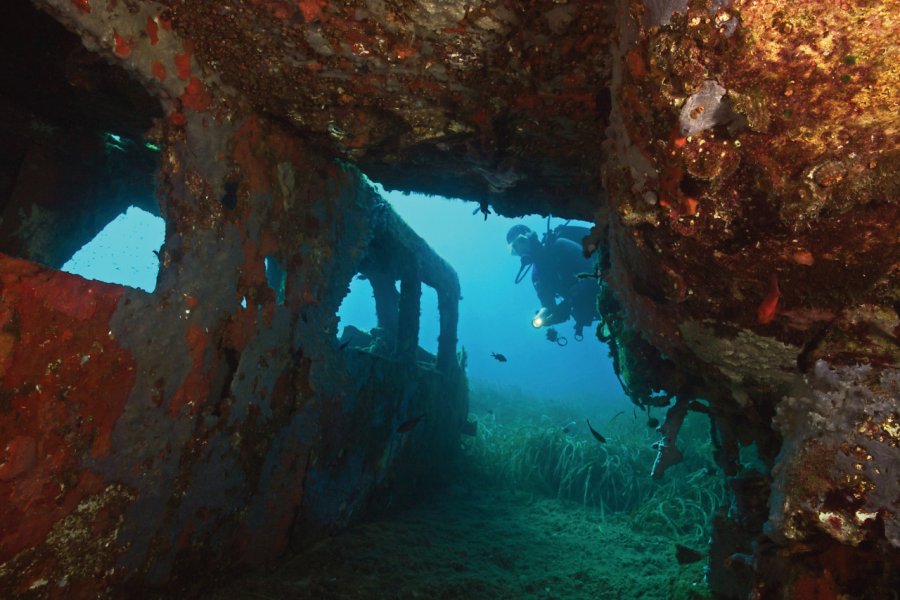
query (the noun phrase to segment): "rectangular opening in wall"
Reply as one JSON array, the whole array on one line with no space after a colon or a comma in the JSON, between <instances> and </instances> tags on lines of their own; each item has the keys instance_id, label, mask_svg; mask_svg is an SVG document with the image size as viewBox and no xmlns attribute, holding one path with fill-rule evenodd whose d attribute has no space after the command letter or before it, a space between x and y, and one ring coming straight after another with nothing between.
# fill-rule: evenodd
<instances>
[{"instance_id":1,"label":"rectangular opening in wall","mask_svg":"<svg viewBox=\"0 0 900 600\"><path fill-rule=\"evenodd\" d=\"M357 274L351 281L347 293L338 309L338 343L342 348L351 347L377 350L376 347L379 343L384 346L380 353L388 354L390 350L386 345L386 340L382 341L384 331L379 329L373 288L367 277L362 274Z\"/></svg>"},{"instance_id":2,"label":"rectangular opening in wall","mask_svg":"<svg viewBox=\"0 0 900 600\"><path fill-rule=\"evenodd\" d=\"M427 285L423 285L422 290L420 310L419 347L418 361L434 363L438 348L438 339L440 332L440 322L437 293L434 289Z\"/></svg>"},{"instance_id":3,"label":"rectangular opening in wall","mask_svg":"<svg viewBox=\"0 0 900 600\"><path fill-rule=\"evenodd\" d=\"M285 300L286 272L276 258L268 255L265 259L265 265L266 277L268 285L275 293L275 300L277 305L283 305Z\"/></svg>"},{"instance_id":4,"label":"rectangular opening in wall","mask_svg":"<svg viewBox=\"0 0 900 600\"><path fill-rule=\"evenodd\" d=\"M127 211L114 219L89 242L80 249L62 266L61 270L90 279L142 289L149 292L154 291L159 269L159 250L164 241L165 225L163 219L131 205Z\"/></svg>"}]
</instances>

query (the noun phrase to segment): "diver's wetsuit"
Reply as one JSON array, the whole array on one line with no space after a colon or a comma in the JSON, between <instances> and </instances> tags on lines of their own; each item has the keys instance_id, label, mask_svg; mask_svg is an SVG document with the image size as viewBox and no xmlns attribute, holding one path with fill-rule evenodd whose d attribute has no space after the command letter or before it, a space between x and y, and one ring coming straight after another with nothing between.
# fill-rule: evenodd
<instances>
[{"instance_id":1,"label":"diver's wetsuit","mask_svg":"<svg viewBox=\"0 0 900 600\"><path fill-rule=\"evenodd\" d=\"M583 327L590 324L596 317L597 282L592 279L578 279L577 274L592 271L593 266L590 260L584 258L581 246L566 238L559 237L542 247L533 257L532 281L542 306L548 308L555 317L560 316L559 323L567 320L570 316L574 317L576 334L580 336ZM563 299L557 304L557 296Z\"/></svg>"}]
</instances>

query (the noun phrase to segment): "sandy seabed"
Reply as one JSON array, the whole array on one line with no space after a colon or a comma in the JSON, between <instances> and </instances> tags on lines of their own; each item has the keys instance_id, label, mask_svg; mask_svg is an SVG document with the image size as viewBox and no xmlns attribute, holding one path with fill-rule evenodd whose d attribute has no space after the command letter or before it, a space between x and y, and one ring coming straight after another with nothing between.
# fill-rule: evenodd
<instances>
[{"instance_id":1,"label":"sandy seabed","mask_svg":"<svg viewBox=\"0 0 900 600\"><path fill-rule=\"evenodd\" d=\"M635 533L626 515L605 515L554 500L515 492L470 490L456 486L412 509L355 528L323 540L269 568L246 575L205 596L213 600L337 599L520 600L552 599L579 600L682 600L707 597L702 563L682 566L676 563L673 540L662 534Z\"/></svg>"}]
</instances>

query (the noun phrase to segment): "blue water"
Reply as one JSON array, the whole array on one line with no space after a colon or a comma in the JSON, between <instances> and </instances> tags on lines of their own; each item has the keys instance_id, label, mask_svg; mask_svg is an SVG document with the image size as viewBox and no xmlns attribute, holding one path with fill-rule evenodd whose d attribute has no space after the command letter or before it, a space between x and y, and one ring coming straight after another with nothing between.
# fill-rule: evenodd
<instances>
[{"instance_id":1,"label":"blue water","mask_svg":"<svg viewBox=\"0 0 900 600\"><path fill-rule=\"evenodd\" d=\"M585 328L583 342L574 341L573 321L555 327L569 341L564 348L546 341L546 329L535 329L529 323L540 305L528 275L518 286L514 282L520 260L509 253L505 237L508 228L521 222L541 234L546 230L547 220L539 215L514 220L491 214L486 221L481 213L472 214L474 203L425 196L388 193L384 195L405 221L458 271L462 292L458 338L468 354L468 374L473 381L488 381L499 386L515 386L534 394L561 400L577 397L606 405L628 404L612 370L606 347L595 339L593 326ZM163 244L164 220L132 206L108 225L64 265L63 270L89 278L154 291L159 261L154 253ZM367 281L354 279L339 312L339 332L348 323L367 330L376 325L371 287ZM420 346L435 353L439 328L436 293L427 286L423 288ZM493 352L505 355L509 362L499 363L490 356ZM553 218L553 227L564 222Z\"/></svg>"},{"instance_id":2,"label":"blue water","mask_svg":"<svg viewBox=\"0 0 900 600\"><path fill-rule=\"evenodd\" d=\"M79 250L63 266L61 270L91 279L138 288L151 292L155 289L160 259L153 253L159 250L164 240L165 226L163 219L133 206L124 213L118 216L96 235L94 239Z\"/></svg>"},{"instance_id":3,"label":"blue water","mask_svg":"<svg viewBox=\"0 0 900 600\"><path fill-rule=\"evenodd\" d=\"M546 329L534 329L530 323L540 305L528 275L518 286L514 282L519 266L519 258L509 254L505 234L513 224L522 223L540 234L546 231L547 220L535 215L522 219L509 219L492 214L486 221L481 213L473 215L474 203L413 194L383 193L398 214L447 261L456 269L462 289L458 338L468 354L468 372L470 379L488 381L503 386L517 386L531 393L560 399L587 396L604 404L625 404L626 399L614 374L606 346L596 339L593 326L585 328L583 342L574 341L573 320L555 327L569 342L565 348L545 340ZM374 300L368 282L354 279L348 296L340 310L341 327L349 323L365 329L375 326ZM436 351L439 328L436 293L428 287L423 287L420 345L431 352ZM491 358L492 351L505 355L509 362L501 363ZM551 226L564 223L562 219L552 219Z\"/></svg>"}]
</instances>

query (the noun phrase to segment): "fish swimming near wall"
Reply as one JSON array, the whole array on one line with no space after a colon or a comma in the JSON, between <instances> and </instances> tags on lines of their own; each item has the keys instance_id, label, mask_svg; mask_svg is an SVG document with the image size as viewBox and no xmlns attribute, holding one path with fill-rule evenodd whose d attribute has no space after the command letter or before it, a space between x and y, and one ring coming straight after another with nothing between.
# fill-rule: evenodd
<instances>
[{"instance_id":1,"label":"fish swimming near wall","mask_svg":"<svg viewBox=\"0 0 900 600\"><path fill-rule=\"evenodd\" d=\"M421 421L425 414L423 414L405 421L398 426L397 431L399 433L403 433L407 432L411 430Z\"/></svg>"},{"instance_id":2,"label":"fish swimming near wall","mask_svg":"<svg viewBox=\"0 0 900 600\"><path fill-rule=\"evenodd\" d=\"M598 440L600 443L604 443L607 441L606 438L593 428L590 424L589 420L586 419L587 424L590 431L594 438Z\"/></svg>"},{"instance_id":3,"label":"fish swimming near wall","mask_svg":"<svg viewBox=\"0 0 900 600\"><path fill-rule=\"evenodd\" d=\"M703 559L704 555L698 551L680 544L675 544L676 561L682 565L696 563Z\"/></svg>"},{"instance_id":4,"label":"fish swimming near wall","mask_svg":"<svg viewBox=\"0 0 900 600\"><path fill-rule=\"evenodd\" d=\"M770 289L768 293L758 308L758 324L768 324L774 319L777 309L778 303L781 293L778 284L777 276L774 273L771 278Z\"/></svg>"},{"instance_id":5,"label":"fish swimming near wall","mask_svg":"<svg viewBox=\"0 0 900 600\"><path fill-rule=\"evenodd\" d=\"M491 353L491 356L499 362L507 362L507 358L502 354L496 353Z\"/></svg>"}]
</instances>

